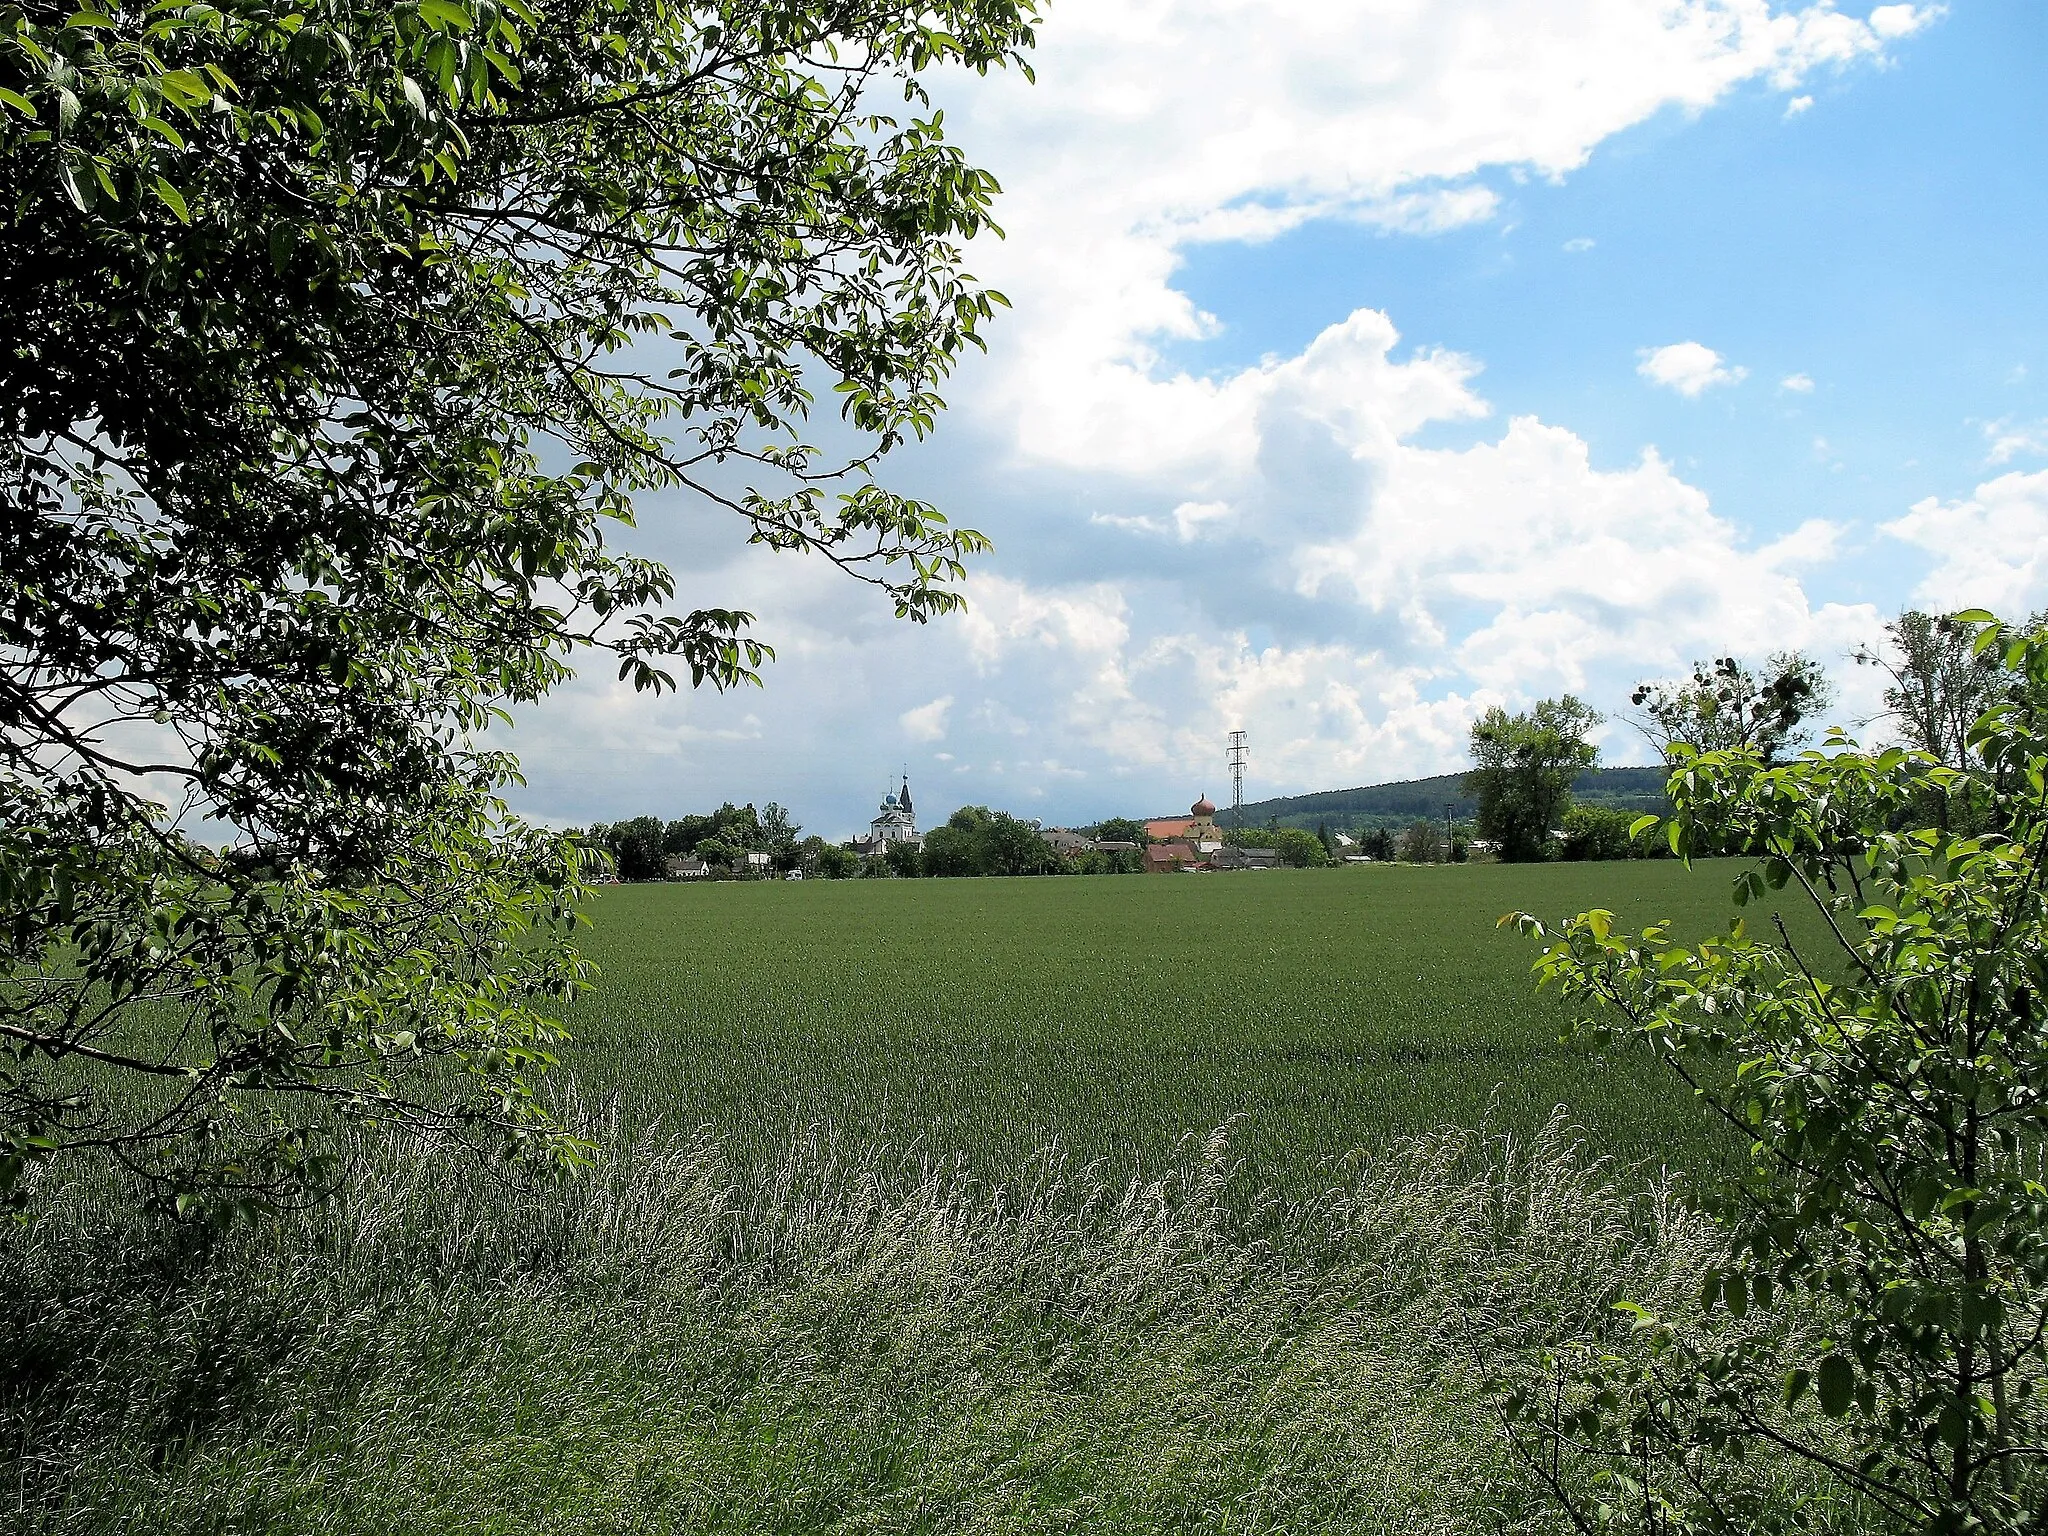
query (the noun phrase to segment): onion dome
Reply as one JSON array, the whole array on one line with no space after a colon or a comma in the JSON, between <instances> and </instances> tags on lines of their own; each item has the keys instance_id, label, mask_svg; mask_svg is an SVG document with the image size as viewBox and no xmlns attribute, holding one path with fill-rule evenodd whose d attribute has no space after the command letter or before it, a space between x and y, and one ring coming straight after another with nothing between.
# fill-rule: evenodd
<instances>
[{"instance_id":1,"label":"onion dome","mask_svg":"<svg viewBox=\"0 0 2048 1536\"><path fill-rule=\"evenodd\" d=\"M1218 808L1205 795L1191 806L1191 814L1196 817L1204 817L1213 816Z\"/></svg>"}]
</instances>

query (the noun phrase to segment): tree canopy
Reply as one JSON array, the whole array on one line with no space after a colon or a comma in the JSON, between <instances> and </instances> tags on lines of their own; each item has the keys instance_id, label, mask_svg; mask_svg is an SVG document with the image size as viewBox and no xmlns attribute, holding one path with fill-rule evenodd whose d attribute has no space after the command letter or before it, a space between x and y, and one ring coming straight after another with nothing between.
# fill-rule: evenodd
<instances>
[{"instance_id":1,"label":"tree canopy","mask_svg":"<svg viewBox=\"0 0 2048 1536\"><path fill-rule=\"evenodd\" d=\"M986 541L870 478L882 454L933 426L943 378L1001 301L962 270L962 243L989 226L995 183L947 141L920 74L1020 64L1033 39L1033 0L739 0L696 6L661 0L419 0L49 5L31 0L0 17L0 877L8 934L0 986L0 1180L66 1148L110 1150L182 1195L241 1192L305 1168L324 1111L432 1120L567 1154L526 1087L556 1034L547 1009L585 976L565 938L581 873L576 845L520 824L499 798L516 767L476 733L566 677L577 652L602 646L637 688L748 683L770 653L743 612L679 598L672 574L608 541L647 491L691 496L731 514L738 539L827 558L916 620L953 608L963 561ZM802 426L819 394L836 401L853 447L836 460L804 442ZM151 1029L124 1029L146 997Z\"/></svg>"},{"instance_id":2,"label":"tree canopy","mask_svg":"<svg viewBox=\"0 0 2048 1536\"><path fill-rule=\"evenodd\" d=\"M1498 705L1488 710L1471 727L1470 748L1475 767L1466 777L1466 789L1477 801L1476 825L1479 835L1496 842L1505 861L1540 859L1571 802L1571 786L1580 772L1595 765L1599 753L1586 737L1602 717L1571 694L1557 700L1543 700L1525 713L1510 715Z\"/></svg>"},{"instance_id":3,"label":"tree canopy","mask_svg":"<svg viewBox=\"0 0 2048 1536\"><path fill-rule=\"evenodd\" d=\"M1629 701L1640 712L1636 724L1668 764L1680 747L1709 752L1750 746L1771 762L1810 739L1810 721L1834 703L1835 689L1819 662L1797 650L1774 653L1760 669L1731 656L1695 663L1689 679L1638 683Z\"/></svg>"}]
</instances>

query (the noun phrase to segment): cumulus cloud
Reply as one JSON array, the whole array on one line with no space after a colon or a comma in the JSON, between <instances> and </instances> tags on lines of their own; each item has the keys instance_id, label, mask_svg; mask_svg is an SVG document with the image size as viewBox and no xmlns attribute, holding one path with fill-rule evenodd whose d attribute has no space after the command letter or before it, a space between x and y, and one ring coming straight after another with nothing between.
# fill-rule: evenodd
<instances>
[{"instance_id":1,"label":"cumulus cloud","mask_svg":"<svg viewBox=\"0 0 2048 1536\"><path fill-rule=\"evenodd\" d=\"M1697 342L1687 341L1654 348L1642 349L1639 353L1638 374L1655 384L1672 389L1689 399L1697 399L1707 388L1738 383L1748 373L1744 367L1728 365L1716 351Z\"/></svg>"},{"instance_id":2,"label":"cumulus cloud","mask_svg":"<svg viewBox=\"0 0 2048 1536\"><path fill-rule=\"evenodd\" d=\"M921 465L943 505L996 534L999 554L969 582L970 612L928 627L899 625L831 572L746 551L719 569L649 515L636 536L655 554L689 551L691 585L758 614L780 653L765 694L650 700L587 678L531 719L546 730L519 743L567 816L612 810L575 753L601 751L607 772L672 799L778 795L828 832L858 825L874 783L909 742L951 793L1073 816L1173 806L1219 774L1223 732L1250 729L1258 793L1396 778L1456 766L1475 713L1570 686L1606 699L1703 654L1801 643L1830 653L1876 630L1874 611L1809 602L1800 573L1830 554L1838 531L1822 523L1759 546L1654 451L1602 465L1569 426L1521 416L1499 424L1478 387L1483 359L1399 334L1396 317L1368 308L1330 322L1301 352L1206 375L1169 364L1170 349L1216 335L1220 322L1175 285L1183 255L1203 242L1265 242L1313 220L1350 220L1410 239L1498 217L1509 180L1569 176L1611 135L1669 109L1699 113L1747 83L1792 94L1818 73L1877 59L1935 12L1895 5L1859 18L1823 2L1775 8L1766 0L1452 0L1421 7L1408 0L1090 0L1049 11L1032 86L1010 77L945 86L949 128L1002 180L1005 241L977 243L969 264L1012 299L984 358L954 381L948 432ZM1673 377L1658 381L1694 394L1742 375L1700 343L1679 343Z\"/></svg>"},{"instance_id":3,"label":"cumulus cloud","mask_svg":"<svg viewBox=\"0 0 2048 1536\"><path fill-rule=\"evenodd\" d=\"M1781 380L1779 387L1782 391L1803 394L1811 394L1815 388L1814 379L1802 372L1789 375Z\"/></svg>"},{"instance_id":4,"label":"cumulus cloud","mask_svg":"<svg viewBox=\"0 0 2048 1536\"><path fill-rule=\"evenodd\" d=\"M1784 114L1785 118L1789 120L1802 114L1811 109L1814 104L1815 98L1810 95L1799 95L1787 102Z\"/></svg>"},{"instance_id":5,"label":"cumulus cloud","mask_svg":"<svg viewBox=\"0 0 2048 1536\"><path fill-rule=\"evenodd\" d=\"M1994 465L2002 465L2021 455L2033 456L2048 453L2048 421L2036 423L2014 423L2009 417L1986 424L1984 433L1990 445L1987 452L1987 462Z\"/></svg>"},{"instance_id":6,"label":"cumulus cloud","mask_svg":"<svg viewBox=\"0 0 2048 1536\"><path fill-rule=\"evenodd\" d=\"M1580 253L1594 248L1596 243L1594 239L1587 237L1576 237L1564 242L1562 248L1566 253Z\"/></svg>"},{"instance_id":7,"label":"cumulus cloud","mask_svg":"<svg viewBox=\"0 0 2048 1536\"><path fill-rule=\"evenodd\" d=\"M2048 470L2031 474L2011 473L1979 485L1969 497L1948 501L1931 497L1915 504L1906 516L1882 525L1883 532L1925 551L1934 562L1914 594L1917 603L1936 611L1981 606L2008 618L2019 618L2048 602Z\"/></svg>"},{"instance_id":8,"label":"cumulus cloud","mask_svg":"<svg viewBox=\"0 0 2048 1536\"><path fill-rule=\"evenodd\" d=\"M953 695L943 695L924 704L902 712L898 718L905 735L913 742L936 742L945 739L947 732L947 716L954 703Z\"/></svg>"}]
</instances>

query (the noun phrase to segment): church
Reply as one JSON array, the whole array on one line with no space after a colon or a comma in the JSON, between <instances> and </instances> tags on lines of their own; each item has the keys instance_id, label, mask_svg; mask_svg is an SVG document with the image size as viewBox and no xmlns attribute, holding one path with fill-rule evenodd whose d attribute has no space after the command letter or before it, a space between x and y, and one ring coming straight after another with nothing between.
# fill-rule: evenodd
<instances>
[{"instance_id":1,"label":"church","mask_svg":"<svg viewBox=\"0 0 2048 1536\"><path fill-rule=\"evenodd\" d=\"M1216 806L1204 795L1190 807L1190 817L1153 820L1145 823L1148 845L1145 851L1146 872L1164 873L1203 867L1205 861L1224 848L1224 839L1215 822Z\"/></svg>"},{"instance_id":2,"label":"church","mask_svg":"<svg viewBox=\"0 0 2048 1536\"><path fill-rule=\"evenodd\" d=\"M885 795L877 815L871 822L870 836L851 843L853 851L865 857L880 856L892 843L906 843L922 848L923 838L916 826L913 802L906 775L899 791Z\"/></svg>"}]
</instances>

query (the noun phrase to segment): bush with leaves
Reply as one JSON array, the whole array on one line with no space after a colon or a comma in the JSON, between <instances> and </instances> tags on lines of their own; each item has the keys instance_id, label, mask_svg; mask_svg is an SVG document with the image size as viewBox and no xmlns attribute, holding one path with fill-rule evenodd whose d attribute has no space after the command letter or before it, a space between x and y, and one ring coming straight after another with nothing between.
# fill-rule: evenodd
<instances>
[{"instance_id":1,"label":"bush with leaves","mask_svg":"<svg viewBox=\"0 0 2048 1536\"><path fill-rule=\"evenodd\" d=\"M1636 819L1626 812L1600 807L1575 805L1564 815L1560 854L1566 860L1616 860L1639 856L1641 850L1632 837L1632 826Z\"/></svg>"},{"instance_id":2,"label":"bush with leaves","mask_svg":"<svg viewBox=\"0 0 2048 1536\"><path fill-rule=\"evenodd\" d=\"M2038 1532L2048 1520L2048 1189L2041 1162L2048 1139L2048 719L2048 633L2018 634L1974 613L1961 618L2005 685L1966 737L1973 772L1996 790L1993 829L1974 836L1899 824L1904 811L1953 791L1963 770L1904 749L1865 753L1844 737L1774 767L1754 748L1676 756L1666 839L1681 856L1735 842L1759 855L1735 889L1744 904L1787 890L1814 909L1822 952L1796 941L1782 918L1688 946L1660 924L1626 936L1606 911L1584 912L1557 931L1539 970L1586 1014L1595 1038L1645 1041L1753 1151L1749 1171L1720 1204L1721 1256L1702 1277L1700 1316L1633 1311L1632 1341L1591 1349L1545 1388L1512 1398L1517 1442L1585 1529L1756 1530L1795 1524L1793 1513L1748 1503L1746 1462L1793 1460L1820 1474L1854 1527L1953 1532Z\"/></svg>"},{"instance_id":3,"label":"bush with leaves","mask_svg":"<svg viewBox=\"0 0 2048 1536\"><path fill-rule=\"evenodd\" d=\"M521 826L498 797L517 770L474 734L566 677L576 653L602 646L636 687L750 682L769 653L737 610L680 604L670 572L607 544L645 490L684 494L731 514L739 539L826 558L919 620L957 605L956 576L986 541L869 478L880 456L933 427L942 380L1000 301L961 269L963 243L987 227L996 184L948 142L919 80L942 64L983 71L1019 62L1033 39L1033 0L737 0L712 6L629 0L254 3L250 0L27 0L0 9L0 912L0 1192L65 1150L114 1154L186 1198L261 1190L302 1170L333 1114L430 1121L529 1151L568 1153L526 1087L557 1034L548 1010L584 976L565 940L582 871L577 844ZM839 403L852 448L836 459L802 441L817 389ZM185 833L207 816L234 856L216 859Z\"/></svg>"}]
</instances>

